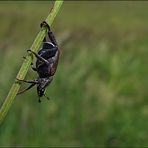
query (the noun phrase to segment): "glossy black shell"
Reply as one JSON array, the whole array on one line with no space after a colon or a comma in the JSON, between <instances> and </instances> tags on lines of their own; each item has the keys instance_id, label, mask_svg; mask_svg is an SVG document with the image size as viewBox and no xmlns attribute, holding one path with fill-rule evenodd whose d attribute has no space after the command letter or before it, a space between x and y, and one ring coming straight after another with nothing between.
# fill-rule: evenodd
<instances>
[{"instance_id":1,"label":"glossy black shell","mask_svg":"<svg viewBox=\"0 0 148 148\"><path fill-rule=\"evenodd\" d=\"M43 45L43 46L39 52L38 51L38 55L39 55L48 61L50 61L51 58L55 56L57 49L52 43L48 42L44 42ZM50 74L51 64L53 63L49 63L48 65L37 59L36 64L37 71L39 75L40 78L44 78L52 76Z\"/></svg>"}]
</instances>

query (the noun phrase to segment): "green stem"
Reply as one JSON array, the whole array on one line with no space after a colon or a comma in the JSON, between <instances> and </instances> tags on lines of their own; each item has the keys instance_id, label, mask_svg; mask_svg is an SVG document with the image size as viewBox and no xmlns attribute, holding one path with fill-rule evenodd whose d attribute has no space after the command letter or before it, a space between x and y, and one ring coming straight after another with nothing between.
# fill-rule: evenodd
<instances>
[{"instance_id":1,"label":"green stem","mask_svg":"<svg viewBox=\"0 0 148 148\"><path fill-rule=\"evenodd\" d=\"M7 97L4 102L2 106L1 105L0 114L0 124L1 124L3 120L7 114L7 113L9 110L13 102L15 97L17 94L20 87L20 83L19 83L16 81L15 81L10 90ZM32 58L30 54L29 53L26 57L26 58L23 63L18 73L16 78L20 79L24 79L29 69L30 65L32 61ZM37 52L40 47L40 46L42 43L43 39L45 36L47 32L46 28L43 27L38 34L33 43L30 49L35 52ZM63 2L64 1L57 1L59 0L55 1L54 6L45 21L51 26L52 22L53 24L54 19L56 16Z\"/></svg>"}]
</instances>

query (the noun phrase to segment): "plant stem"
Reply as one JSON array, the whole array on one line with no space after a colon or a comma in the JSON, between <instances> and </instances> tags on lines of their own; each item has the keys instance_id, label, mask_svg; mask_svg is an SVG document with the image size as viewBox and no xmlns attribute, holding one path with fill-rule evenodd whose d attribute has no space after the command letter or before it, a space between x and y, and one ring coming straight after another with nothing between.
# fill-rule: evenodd
<instances>
[{"instance_id":1,"label":"plant stem","mask_svg":"<svg viewBox=\"0 0 148 148\"><path fill-rule=\"evenodd\" d=\"M17 94L21 84L15 80L15 81L10 90L7 97L1 107L0 112L0 124L1 124L3 120L7 114L7 113L9 110L13 102L15 97ZM16 78L19 79L24 79L29 69L30 65L32 61L32 56L29 54L28 53L18 73ZM30 49L31 50L35 52L37 52L40 47L40 46L42 43L43 39L47 33L47 31L45 27L43 27L38 34L33 43ZM59 0L55 1L54 5L49 15L48 16L45 21L51 26L52 22L53 24L54 19L56 16L63 2L64 1L57 1Z\"/></svg>"}]
</instances>

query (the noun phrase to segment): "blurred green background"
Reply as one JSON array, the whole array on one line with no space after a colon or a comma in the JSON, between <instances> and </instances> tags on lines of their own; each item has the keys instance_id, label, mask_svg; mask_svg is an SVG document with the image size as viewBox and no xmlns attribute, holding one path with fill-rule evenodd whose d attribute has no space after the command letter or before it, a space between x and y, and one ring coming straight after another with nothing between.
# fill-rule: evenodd
<instances>
[{"instance_id":1,"label":"blurred green background","mask_svg":"<svg viewBox=\"0 0 148 148\"><path fill-rule=\"evenodd\" d=\"M43 98L41 105L38 103L38 99L35 88L19 96L17 96L8 114L0 128L0 146L102 146L106 147L111 146L148 146L148 65L148 2L122 2L105 2L101 1L87 2L65 1L53 24L52 28L60 46L61 50L61 56L58 70L51 85L47 89L46 94L51 98L50 102ZM29 49L40 28L39 24L45 19L48 14L53 2L0 2L0 104L1 106L10 88L23 61L23 56L26 55L26 50ZM33 79L38 76L30 69L27 75L26 79ZM27 87L26 84L21 87Z\"/></svg>"}]
</instances>

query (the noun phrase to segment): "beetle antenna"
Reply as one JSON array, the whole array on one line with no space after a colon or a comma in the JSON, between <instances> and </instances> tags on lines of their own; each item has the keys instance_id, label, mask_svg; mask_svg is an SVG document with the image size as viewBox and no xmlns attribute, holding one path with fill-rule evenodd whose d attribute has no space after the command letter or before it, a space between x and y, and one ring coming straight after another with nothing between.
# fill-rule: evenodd
<instances>
[{"instance_id":1,"label":"beetle antenna","mask_svg":"<svg viewBox=\"0 0 148 148\"><path fill-rule=\"evenodd\" d=\"M41 103L40 96L38 102Z\"/></svg>"},{"instance_id":2,"label":"beetle antenna","mask_svg":"<svg viewBox=\"0 0 148 148\"><path fill-rule=\"evenodd\" d=\"M51 99L44 94L44 97L49 100Z\"/></svg>"}]
</instances>

